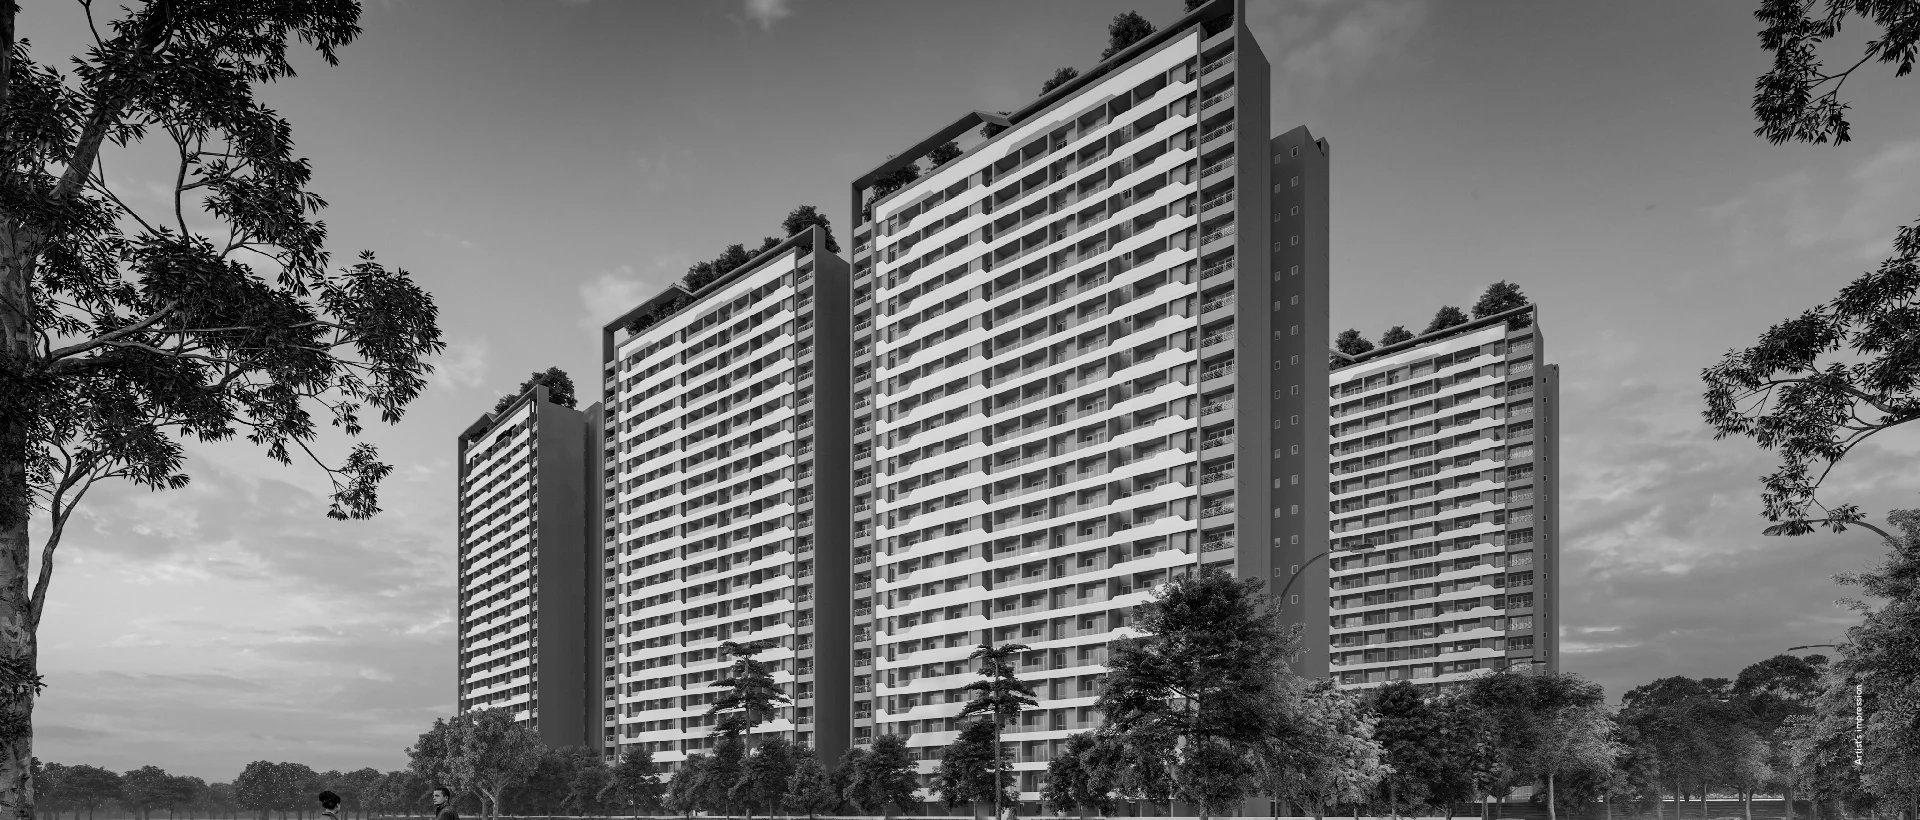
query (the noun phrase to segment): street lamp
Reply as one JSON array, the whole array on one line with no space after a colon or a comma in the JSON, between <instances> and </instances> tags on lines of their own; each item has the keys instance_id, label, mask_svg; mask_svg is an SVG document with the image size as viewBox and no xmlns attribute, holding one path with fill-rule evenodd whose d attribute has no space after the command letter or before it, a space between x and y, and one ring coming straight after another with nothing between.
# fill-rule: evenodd
<instances>
[{"instance_id":1,"label":"street lamp","mask_svg":"<svg viewBox=\"0 0 1920 820\"><path fill-rule=\"evenodd\" d=\"M1295 571L1280 593L1280 600L1284 602L1289 591L1294 582L1299 577L1300 571ZM1326 556L1330 553L1331 547L1329 549L1318 554L1309 559L1300 566L1300 570L1304 570L1315 561Z\"/></svg>"},{"instance_id":2,"label":"street lamp","mask_svg":"<svg viewBox=\"0 0 1920 820\"><path fill-rule=\"evenodd\" d=\"M1864 760L1863 745L1863 697L1862 684L1856 680L1854 684L1854 703L1856 727L1855 738L1855 760L1856 768L1863 767ZM1815 648L1833 648L1837 650L1842 647L1835 644L1817 644L1789 647L1787 651L1794 651Z\"/></svg>"}]
</instances>

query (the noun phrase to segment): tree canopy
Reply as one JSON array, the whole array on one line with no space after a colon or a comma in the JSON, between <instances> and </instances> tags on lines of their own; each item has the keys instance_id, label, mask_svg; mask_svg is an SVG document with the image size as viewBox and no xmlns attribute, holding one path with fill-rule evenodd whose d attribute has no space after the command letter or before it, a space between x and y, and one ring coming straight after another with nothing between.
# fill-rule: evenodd
<instances>
[{"instance_id":1,"label":"tree canopy","mask_svg":"<svg viewBox=\"0 0 1920 820\"><path fill-rule=\"evenodd\" d=\"M1079 70L1070 66L1058 68L1050 78L1043 82L1040 94L1044 95L1079 76Z\"/></svg>"},{"instance_id":2,"label":"tree canopy","mask_svg":"<svg viewBox=\"0 0 1920 820\"><path fill-rule=\"evenodd\" d=\"M1132 10L1116 15L1108 25L1109 43L1099 57L1103 61L1152 35L1156 30L1155 26L1136 11Z\"/></svg>"},{"instance_id":3,"label":"tree canopy","mask_svg":"<svg viewBox=\"0 0 1920 820\"><path fill-rule=\"evenodd\" d=\"M519 398L537 386L546 386L549 392L548 397L550 403L573 409L577 403L575 387L569 375L564 371L556 366L543 371L535 372L522 382L515 392L502 396L493 408L493 412L497 414L505 410Z\"/></svg>"},{"instance_id":4,"label":"tree canopy","mask_svg":"<svg viewBox=\"0 0 1920 820\"><path fill-rule=\"evenodd\" d=\"M1350 356L1355 356L1369 352L1375 348L1374 344L1363 336L1357 329L1349 328L1338 335L1335 341L1335 349Z\"/></svg>"}]
</instances>

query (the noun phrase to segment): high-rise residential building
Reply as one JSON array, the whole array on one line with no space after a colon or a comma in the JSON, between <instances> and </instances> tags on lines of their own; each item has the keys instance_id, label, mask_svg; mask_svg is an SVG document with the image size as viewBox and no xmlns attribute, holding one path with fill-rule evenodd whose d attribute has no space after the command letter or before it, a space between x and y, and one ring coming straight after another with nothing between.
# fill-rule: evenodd
<instances>
[{"instance_id":1,"label":"high-rise residential building","mask_svg":"<svg viewBox=\"0 0 1920 820\"><path fill-rule=\"evenodd\" d=\"M669 765L712 745L710 706L731 659L722 654L723 642L766 641L771 647L760 654L793 702L756 731L784 735L833 761L847 745L849 636L850 294L846 261L826 251L826 232L813 226L693 291L677 283L605 327L603 337L606 428L600 476L605 485L604 567L609 567L604 595L602 748L611 754L636 743Z\"/></svg>"},{"instance_id":2,"label":"high-rise residential building","mask_svg":"<svg viewBox=\"0 0 1920 820\"><path fill-rule=\"evenodd\" d=\"M1019 673L1038 687L1039 704L1008 731L1024 801L1036 801L1041 772L1069 734L1092 727L1108 644L1157 585L1205 566L1263 579L1299 613L1309 612L1323 584L1287 586L1325 546L1327 267L1328 145L1299 127L1274 137L1269 117L1269 67L1234 0L1214 0L1010 115L969 113L857 180L853 185L854 245L852 656L854 743L882 733L905 735L931 774L939 749L955 737L973 649L982 642L1026 644ZM874 185L898 183L901 169L958 139L968 141L918 178L869 200ZM1300 671L1325 675L1324 657L1307 645ZM977 144L971 135L984 124L999 129Z\"/></svg>"},{"instance_id":3,"label":"high-rise residential building","mask_svg":"<svg viewBox=\"0 0 1920 820\"><path fill-rule=\"evenodd\" d=\"M1510 667L1558 671L1558 368L1544 363L1544 342L1534 306L1526 306L1350 357L1335 353L1330 386L1330 675L1345 687L1365 687L1403 679L1444 689L1473 673Z\"/></svg>"},{"instance_id":4,"label":"high-rise residential building","mask_svg":"<svg viewBox=\"0 0 1920 820\"><path fill-rule=\"evenodd\" d=\"M592 464L586 455L597 448L599 405L584 412L552 403L546 385L536 385L496 412L484 414L458 437L457 705L460 713L481 708L506 708L535 729L549 746L573 746L588 743L599 717L591 639L599 613L598 579L593 569L598 542L592 536Z\"/></svg>"}]
</instances>

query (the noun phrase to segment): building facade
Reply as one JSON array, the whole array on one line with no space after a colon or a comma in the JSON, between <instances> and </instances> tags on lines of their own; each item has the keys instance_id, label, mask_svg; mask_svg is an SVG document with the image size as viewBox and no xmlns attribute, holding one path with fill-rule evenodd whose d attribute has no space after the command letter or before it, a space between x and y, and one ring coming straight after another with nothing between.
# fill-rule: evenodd
<instances>
[{"instance_id":1,"label":"building facade","mask_svg":"<svg viewBox=\"0 0 1920 820\"><path fill-rule=\"evenodd\" d=\"M598 404L583 412L551 403L546 386L535 386L499 412L485 414L458 437L457 705L460 713L482 708L506 708L535 729L549 746L585 745L596 730L591 639L600 608L590 518L592 466L586 454L596 449Z\"/></svg>"},{"instance_id":2,"label":"building facade","mask_svg":"<svg viewBox=\"0 0 1920 820\"><path fill-rule=\"evenodd\" d=\"M825 231L811 227L696 291L676 284L609 325L602 331L606 426L601 477L605 484L605 567L600 745L610 755L635 744L651 750L656 761L671 764L711 746L713 682L727 674L723 642L769 641L761 655L793 702L756 732L781 734L834 760L845 747L849 717L848 645L850 397L849 383L850 296L846 263L825 250Z\"/></svg>"},{"instance_id":3,"label":"building facade","mask_svg":"<svg viewBox=\"0 0 1920 820\"><path fill-rule=\"evenodd\" d=\"M1025 643L1020 675L1037 686L1040 704L1007 732L1025 802L1037 801L1041 773L1069 734L1093 727L1108 641L1127 633L1131 609L1162 583L1205 566L1266 579L1305 617L1322 586L1287 585L1325 545L1325 400L1327 317L1327 144L1300 127L1275 137L1268 116L1269 69L1233 1L1215 0L1015 113L969 113L853 184L854 240L852 659L854 743L896 733L922 756L923 781L957 732L976 645ZM889 194L867 202L870 187L939 146L989 124L1001 130ZM1301 654L1302 671L1324 675L1323 632Z\"/></svg>"},{"instance_id":4,"label":"building facade","mask_svg":"<svg viewBox=\"0 0 1920 820\"><path fill-rule=\"evenodd\" d=\"M1511 667L1558 672L1558 368L1544 363L1544 344L1535 308L1527 306L1355 356L1335 354L1330 386L1329 675L1344 687L1369 687L1403 679L1444 689L1472 674Z\"/></svg>"}]
</instances>

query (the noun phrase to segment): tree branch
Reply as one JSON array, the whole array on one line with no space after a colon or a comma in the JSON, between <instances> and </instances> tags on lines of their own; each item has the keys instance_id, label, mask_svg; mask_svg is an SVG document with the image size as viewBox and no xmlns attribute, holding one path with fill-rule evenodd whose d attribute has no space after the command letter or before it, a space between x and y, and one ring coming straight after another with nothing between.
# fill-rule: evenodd
<instances>
[{"instance_id":1,"label":"tree branch","mask_svg":"<svg viewBox=\"0 0 1920 820\"><path fill-rule=\"evenodd\" d=\"M176 309L179 303L175 300L164 305L158 311L134 324L110 332L95 339L59 349L48 354L48 361L58 361L109 344L147 329L161 320Z\"/></svg>"},{"instance_id":2,"label":"tree branch","mask_svg":"<svg viewBox=\"0 0 1920 820\"><path fill-rule=\"evenodd\" d=\"M63 505L62 498L80 479L83 474L69 469L58 491L53 494L50 504L51 519L47 539L42 548L40 566L30 600L29 627L37 631L44 609L45 597L50 584L54 553L61 540L70 515L99 476L93 475L94 464L89 463L84 473L87 477L69 503Z\"/></svg>"},{"instance_id":3,"label":"tree branch","mask_svg":"<svg viewBox=\"0 0 1920 820\"><path fill-rule=\"evenodd\" d=\"M48 196L49 204L59 207L80 186L90 171L112 125L119 120L128 95L120 76L109 74L104 83L111 86L105 94L91 95L95 102L77 141L68 166ZM158 54L171 36L173 24L171 0L155 0L152 13L158 18L158 26L151 18L141 32L146 36L140 48L150 58ZM11 15L8 15L9 40L11 40ZM0 0L10 6L9 0Z\"/></svg>"}]
</instances>

